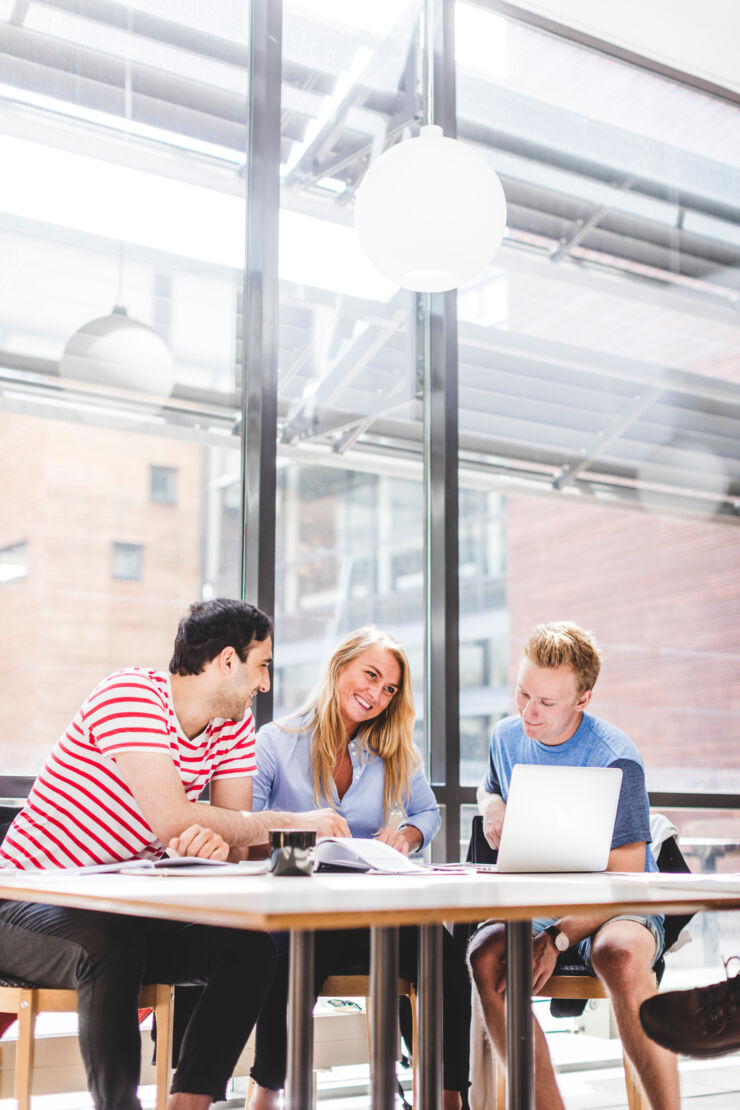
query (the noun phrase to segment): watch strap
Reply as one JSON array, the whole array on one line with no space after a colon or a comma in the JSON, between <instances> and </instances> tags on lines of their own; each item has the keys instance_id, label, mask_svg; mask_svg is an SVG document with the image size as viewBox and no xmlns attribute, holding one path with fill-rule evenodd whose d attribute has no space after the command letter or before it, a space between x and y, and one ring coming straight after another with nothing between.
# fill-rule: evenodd
<instances>
[{"instance_id":1,"label":"watch strap","mask_svg":"<svg viewBox=\"0 0 740 1110\"><path fill-rule=\"evenodd\" d=\"M557 941L560 934L560 931L556 924L552 924L547 926L544 931L550 936L556 949L558 948Z\"/></svg>"},{"instance_id":2,"label":"watch strap","mask_svg":"<svg viewBox=\"0 0 740 1110\"><path fill-rule=\"evenodd\" d=\"M551 937L557 952L560 953L567 951L570 946L570 942L568 938L559 928L557 924L551 924L544 929Z\"/></svg>"}]
</instances>

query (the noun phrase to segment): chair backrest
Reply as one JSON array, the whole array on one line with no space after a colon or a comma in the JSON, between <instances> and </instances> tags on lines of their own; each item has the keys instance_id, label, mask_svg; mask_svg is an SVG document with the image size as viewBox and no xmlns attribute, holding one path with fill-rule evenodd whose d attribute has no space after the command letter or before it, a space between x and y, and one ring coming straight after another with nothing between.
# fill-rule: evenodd
<instances>
[{"instance_id":1,"label":"chair backrest","mask_svg":"<svg viewBox=\"0 0 740 1110\"><path fill-rule=\"evenodd\" d=\"M662 844L656 860L658 868L661 872L674 873L690 873L690 869L679 847L677 840L674 836L669 836ZM681 932L693 917L695 913L677 914L666 915L664 923L665 931L665 938L664 953L669 952Z\"/></svg>"},{"instance_id":2,"label":"chair backrest","mask_svg":"<svg viewBox=\"0 0 740 1110\"><path fill-rule=\"evenodd\" d=\"M23 806L0 806L0 844L3 840L17 814L21 812Z\"/></svg>"},{"instance_id":3,"label":"chair backrest","mask_svg":"<svg viewBox=\"0 0 740 1110\"><path fill-rule=\"evenodd\" d=\"M489 864L496 863L498 852L490 846L483 833L483 818L480 814L473 817L471 832L466 861L481 864Z\"/></svg>"},{"instance_id":4,"label":"chair backrest","mask_svg":"<svg viewBox=\"0 0 740 1110\"><path fill-rule=\"evenodd\" d=\"M477 814L473 819L467 857L467 861L481 864L496 863L497 852L490 847L483 833L483 817ZM690 869L674 836L669 836L662 844L656 860L659 870L664 872L689 873ZM695 914L672 914L665 917L665 946L664 951L668 952L683 929Z\"/></svg>"}]
</instances>

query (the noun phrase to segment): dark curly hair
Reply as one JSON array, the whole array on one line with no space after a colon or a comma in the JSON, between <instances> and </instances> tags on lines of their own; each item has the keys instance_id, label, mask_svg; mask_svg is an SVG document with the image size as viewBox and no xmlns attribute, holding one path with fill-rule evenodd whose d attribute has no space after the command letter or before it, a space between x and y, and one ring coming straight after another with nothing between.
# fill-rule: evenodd
<instances>
[{"instance_id":1,"label":"dark curly hair","mask_svg":"<svg viewBox=\"0 0 740 1110\"><path fill-rule=\"evenodd\" d=\"M244 601L227 598L218 598L207 601L194 603L190 608L188 615L180 621L175 640L173 655L169 665L170 674L194 675L202 672L206 664L216 657L225 647L232 646L243 663L254 641L263 642L273 631L273 620L259 609Z\"/></svg>"}]
</instances>

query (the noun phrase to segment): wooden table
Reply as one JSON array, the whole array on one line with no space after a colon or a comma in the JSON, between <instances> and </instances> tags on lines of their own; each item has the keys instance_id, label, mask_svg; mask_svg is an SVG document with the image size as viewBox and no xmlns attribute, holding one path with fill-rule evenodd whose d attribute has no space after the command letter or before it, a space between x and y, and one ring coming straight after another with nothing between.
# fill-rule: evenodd
<instances>
[{"instance_id":1,"label":"wooden table","mask_svg":"<svg viewBox=\"0 0 740 1110\"><path fill-rule=\"evenodd\" d=\"M441 1105L441 1007L439 966L442 922L480 921L489 916L505 921L509 943L507 1005L507 1110L529 1110L532 1106L531 922L534 917L596 912L724 910L740 908L740 876L600 874L594 875L512 875L424 873L400 876L331 874L302 878L215 875L182 877L113 875L78 876L56 872L15 874L0 872L0 897L248 929L289 930L291 934L288 1076L285 1101L289 1110L309 1110L312 1100L312 1041L313 933L315 929L371 927L371 1031L372 1107L385 1110L393 1104L395 1031L396 1027L398 926L421 925L418 989L420 1029L418 1107L435 1110Z\"/></svg>"}]
</instances>

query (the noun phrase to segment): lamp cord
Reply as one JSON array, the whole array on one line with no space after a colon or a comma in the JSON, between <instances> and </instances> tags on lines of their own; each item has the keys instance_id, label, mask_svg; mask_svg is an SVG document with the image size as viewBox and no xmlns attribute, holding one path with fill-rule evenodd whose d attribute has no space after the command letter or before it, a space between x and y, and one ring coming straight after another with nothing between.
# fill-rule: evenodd
<instances>
[{"instance_id":1,"label":"lamp cord","mask_svg":"<svg viewBox=\"0 0 740 1110\"><path fill-rule=\"evenodd\" d=\"M123 290L123 273L125 258L125 246L123 240L119 241L117 271L116 289L113 312L122 315L127 315L127 311L123 304L122 298ZM128 125L132 118L132 70L130 53L127 54L124 60L124 75L123 98L124 119ZM133 13L130 6L127 10L126 27L130 41L133 31Z\"/></svg>"},{"instance_id":2,"label":"lamp cord","mask_svg":"<svg viewBox=\"0 0 740 1110\"><path fill-rule=\"evenodd\" d=\"M429 125L434 124L434 16L435 0L424 0L424 30L425 48L423 53L426 67L425 80L425 93L424 116L425 124Z\"/></svg>"}]
</instances>

